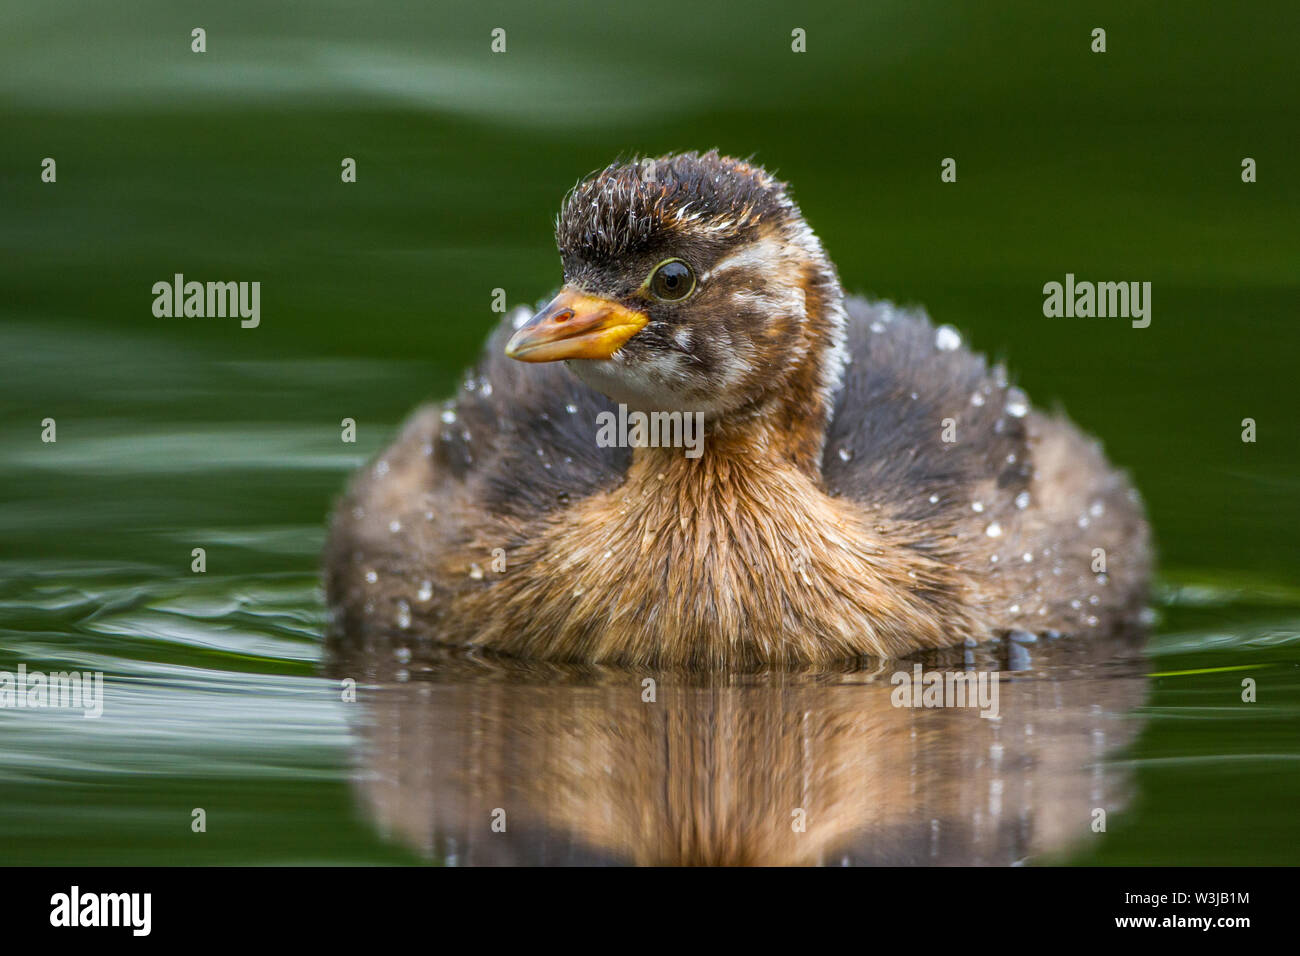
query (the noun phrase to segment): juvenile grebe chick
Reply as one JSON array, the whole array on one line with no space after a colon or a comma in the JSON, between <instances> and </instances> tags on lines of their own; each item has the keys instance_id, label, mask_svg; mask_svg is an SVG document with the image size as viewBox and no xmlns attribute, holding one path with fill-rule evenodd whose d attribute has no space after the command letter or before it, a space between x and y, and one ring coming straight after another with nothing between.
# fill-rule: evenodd
<instances>
[{"instance_id":1,"label":"juvenile grebe chick","mask_svg":"<svg viewBox=\"0 0 1300 956\"><path fill-rule=\"evenodd\" d=\"M362 472L336 513L326 557L326 586L339 633L355 641L405 629L410 640L473 645L528 658L706 667L818 663L864 655L892 656L1020 630L1032 633L1112 631L1132 623L1144 604L1149 566L1148 530L1135 491L1068 420L1037 413L1004 373L965 349L953 328L931 326L924 315L844 296L835 268L783 184L756 165L712 154L679 154L609 166L574 187L556 223L565 285L535 317L508 316L455 401L416 412L392 446ZM699 414L704 433L699 447L608 447L597 441L603 414Z\"/></svg>"}]
</instances>

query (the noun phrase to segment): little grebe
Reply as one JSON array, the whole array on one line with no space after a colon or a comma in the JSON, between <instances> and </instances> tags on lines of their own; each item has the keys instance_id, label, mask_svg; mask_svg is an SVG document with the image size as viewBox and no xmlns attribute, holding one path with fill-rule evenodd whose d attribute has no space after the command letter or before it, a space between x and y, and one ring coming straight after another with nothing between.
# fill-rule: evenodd
<instances>
[{"instance_id":1,"label":"little grebe","mask_svg":"<svg viewBox=\"0 0 1300 956\"><path fill-rule=\"evenodd\" d=\"M820 663L863 655L893 656L1023 629L1031 633L1113 631L1128 625L1143 607L1150 557L1148 529L1135 490L1068 420L1039 413L999 368L964 349L954 329L932 327L924 315L844 296L835 268L783 184L757 166L709 152L612 165L574 187L556 223L565 286L536 316L509 315L455 401L415 412L394 444L360 474L335 516L326 557L326 589L338 632L353 640L406 630L410 640L479 646L522 657L686 666ZM703 422L702 441L690 448L610 445L608 423L657 411Z\"/></svg>"}]
</instances>

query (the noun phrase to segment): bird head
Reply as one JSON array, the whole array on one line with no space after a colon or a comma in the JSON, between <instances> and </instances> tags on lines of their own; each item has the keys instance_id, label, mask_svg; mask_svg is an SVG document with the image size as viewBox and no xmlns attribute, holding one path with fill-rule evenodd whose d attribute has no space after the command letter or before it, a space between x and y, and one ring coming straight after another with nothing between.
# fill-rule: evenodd
<instances>
[{"instance_id":1,"label":"bird head","mask_svg":"<svg viewBox=\"0 0 1300 956\"><path fill-rule=\"evenodd\" d=\"M567 196L557 220L556 235L565 281L559 294L516 332L506 346L506 355L525 362L565 361L581 380L614 400L640 410L698 411L715 418L756 406L787 388L827 391L838 374L844 322L843 297L835 270L783 184L757 165L708 152L675 154L611 165L580 182Z\"/></svg>"}]
</instances>

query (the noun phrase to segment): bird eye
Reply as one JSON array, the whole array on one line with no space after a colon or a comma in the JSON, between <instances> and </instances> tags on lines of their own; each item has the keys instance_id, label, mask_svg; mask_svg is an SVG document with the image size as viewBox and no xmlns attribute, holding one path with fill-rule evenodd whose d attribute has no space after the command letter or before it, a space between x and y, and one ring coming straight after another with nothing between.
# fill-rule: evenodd
<instances>
[{"instance_id":1,"label":"bird eye","mask_svg":"<svg viewBox=\"0 0 1300 956\"><path fill-rule=\"evenodd\" d=\"M690 266L681 259L669 259L657 265L648 278L647 283L650 291L656 298L666 301L674 301L683 299L693 291L695 284L695 276Z\"/></svg>"}]
</instances>

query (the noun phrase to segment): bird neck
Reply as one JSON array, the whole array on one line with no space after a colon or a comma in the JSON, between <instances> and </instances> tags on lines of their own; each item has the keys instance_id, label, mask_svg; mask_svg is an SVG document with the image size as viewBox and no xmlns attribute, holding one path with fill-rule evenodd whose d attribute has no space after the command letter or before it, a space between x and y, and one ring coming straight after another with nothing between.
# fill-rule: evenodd
<instances>
[{"instance_id":1,"label":"bird neck","mask_svg":"<svg viewBox=\"0 0 1300 956\"><path fill-rule=\"evenodd\" d=\"M814 235L808 232L805 241L810 244L798 278L804 305L803 314L789 318L788 334L782 350L787 360L784 370L773 376L773 385L744 407L727 414L716 421L710 435L723 453L743 448L760 449L776 459L788 461L814 481L820 483L823 450L846 362L845 340L847 320L843 293L837 274Z\"/></svg>"},{"instance_id":2,"label":"bird neck","mask_svg":"<svg viewBox=\"0 0 1300 956\"><path fill-rule=\"evenodd\" d=\"M843 341L845 320L843 296L832 268L811 271L802 285L807 312L797 317L783 352L789 361L774 377L772 385L749 402L706 422L701 447L688 457L681 448L641 447L633 449L634 470L653 478L664 473L695 474L705 483L716 467L761 463L798 471L819 486L825 440L842 375L845 358Z\"/></svg>"}]
</instances>

